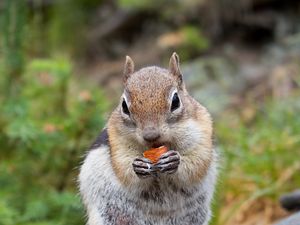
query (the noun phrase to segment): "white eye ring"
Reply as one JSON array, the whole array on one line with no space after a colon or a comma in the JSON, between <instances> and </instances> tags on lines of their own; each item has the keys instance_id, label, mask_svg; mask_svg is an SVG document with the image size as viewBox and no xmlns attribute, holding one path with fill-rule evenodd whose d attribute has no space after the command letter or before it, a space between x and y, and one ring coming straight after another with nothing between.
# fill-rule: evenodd
<instances>
[{"instance_id":1,"label":"white eye ring","mask_svg":"<svg viewBox=\"0 0 300 225\"><path fill-rule=\"evenodd\" d=\"M127 116L130 116L129 106L130 106L128 102L125 94L123 94L122 97L121 109L122 113L123 114Z\"/></svg>"},{"instance_id":2,"label":"white eye ring","mask_svg":"<svg viewBox=\"0 0 300 225\"><path fill-rule=\"evenodd\" d=\"M174 89L171 94L170 97L171 95L171 101L175 93L178 93L178 90L176 89Z\"/></svg>"}]
</instances>

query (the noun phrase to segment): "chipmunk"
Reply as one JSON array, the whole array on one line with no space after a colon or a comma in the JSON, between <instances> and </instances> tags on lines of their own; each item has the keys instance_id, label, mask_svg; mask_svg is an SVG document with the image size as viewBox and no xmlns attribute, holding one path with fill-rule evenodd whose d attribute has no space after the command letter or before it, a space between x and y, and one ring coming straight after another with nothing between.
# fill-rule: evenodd
<instances>
[{"instance_id":1,"label":"chipmunk","mask_svg":"<svg viewBox=\"0 0 300 225\"><path fill-rule=\"evenodd\" d=\"M88 225L207 225L211 216L210 206L213 194L217 172L217 155L213 145L213 133L211 116L206 109L189 95L185 86L180 68L178 55L174 52L169 61L169 70L154 66L144 68L135 72L133 60L127 55L123 75L124 90L118 106L112 113L105 128L92 146L81 167L79 178L80 193L88 215ZM142 156L146 149L166 145L169 150L160 157L157 163L153 163Z\"/></svg>"}]
</instances>

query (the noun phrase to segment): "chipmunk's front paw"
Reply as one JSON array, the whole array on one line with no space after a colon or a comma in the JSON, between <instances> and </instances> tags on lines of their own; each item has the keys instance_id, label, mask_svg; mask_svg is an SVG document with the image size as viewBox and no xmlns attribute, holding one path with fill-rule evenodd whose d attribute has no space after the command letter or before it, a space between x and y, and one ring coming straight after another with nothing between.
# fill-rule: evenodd
<instances>
[{"instance_id":1,"label":"chipmunk's front paw","mask_svg":"<svg viewBox=\"0 0 300 225\"><path fill-rule=\"evenodd\" d=\"M155 176L156 172L154 167L152 163L149 159L142 157L138 158L137 158L134 160L132 165L133 165L134 172L136 173L138 177L142 178L146 178Z\"/></svg>"},{"instance_id":2,"label":"chipmunk's front paw","mask_svg":"<svg viewBox=\"0 0 300 225\"><path fill-rule=\"evenodd\" d=\"M159 160L155 166L158 170L162 173L172 174L176 172L180 163L180 156L178 152L173 150L171 150L160 156Z\"/></svg>"}]
</instances>

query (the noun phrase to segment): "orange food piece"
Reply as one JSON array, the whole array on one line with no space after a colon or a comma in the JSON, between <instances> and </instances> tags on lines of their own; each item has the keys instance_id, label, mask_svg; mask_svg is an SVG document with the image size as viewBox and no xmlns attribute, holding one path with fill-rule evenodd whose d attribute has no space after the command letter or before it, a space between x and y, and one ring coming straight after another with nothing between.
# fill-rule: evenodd
<instances>
[{"instance_id":1,"label":"orange food piece","mask_svg":"<svg viewBox=\"0 0 300 225\"><path fill-rule=\"evenodd\" d=\"M157 163L161 155L167 152L168 150L169 149L165 146L161 146L157 148L152 148L148 150L143 153L143 156L148 159L153 163Z\"/></svg>"}]
</instances>

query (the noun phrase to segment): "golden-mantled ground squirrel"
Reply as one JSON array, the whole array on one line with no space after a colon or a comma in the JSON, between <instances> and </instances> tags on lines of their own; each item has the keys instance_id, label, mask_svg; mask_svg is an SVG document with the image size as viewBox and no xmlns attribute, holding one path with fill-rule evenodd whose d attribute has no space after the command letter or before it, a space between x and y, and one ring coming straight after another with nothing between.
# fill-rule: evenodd
<instances>
[{"instance_id":1,"label":"golden-mantled ground squirrel","mask_svg":"<svg viewBox=\"0 0 300 225\"><path fill-rule=\"evenodd\" d=\"M214 189L217 172L217 155L213 146L213 134L211 117L207 110L190 96L185 87L179 65L179 58L175 52L170 59L169 70L154 66L146 67L134 73L134 62L127 55L124 70L124 91L119 104L110 117L106 127L92 146L81 168L79 178L80 192L88 213L88 225L207 225L211 215L210 205ZM143 152L152 147L157 147L162 145L167 146L169 151L163 154L155 165L143 156Z\"/></svg>"}]
</instances>

